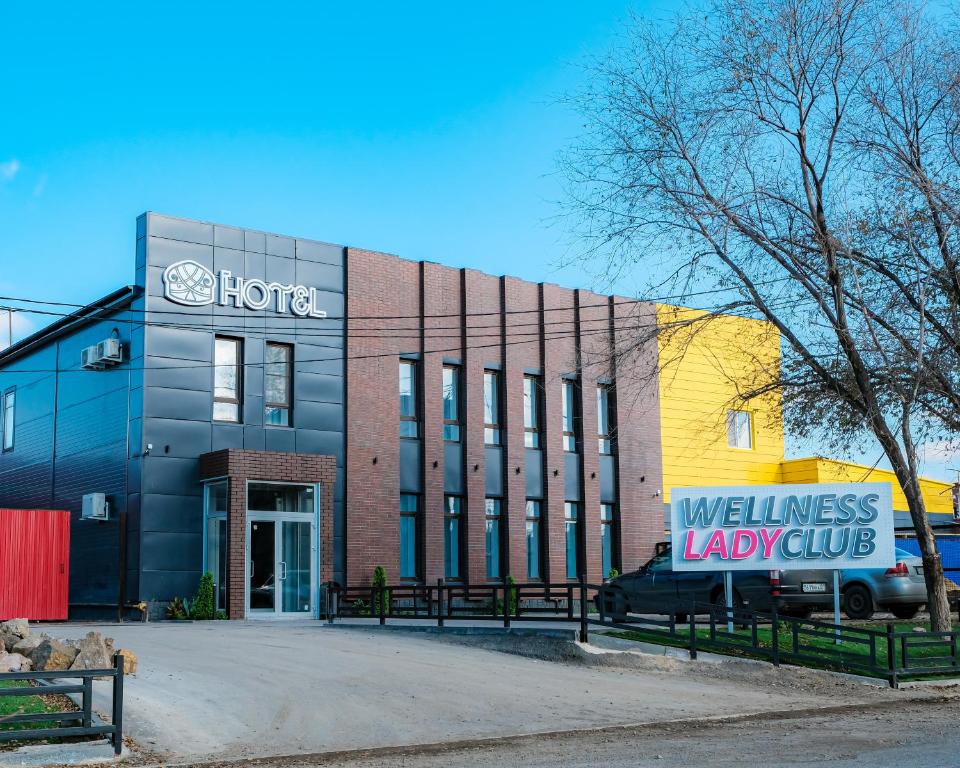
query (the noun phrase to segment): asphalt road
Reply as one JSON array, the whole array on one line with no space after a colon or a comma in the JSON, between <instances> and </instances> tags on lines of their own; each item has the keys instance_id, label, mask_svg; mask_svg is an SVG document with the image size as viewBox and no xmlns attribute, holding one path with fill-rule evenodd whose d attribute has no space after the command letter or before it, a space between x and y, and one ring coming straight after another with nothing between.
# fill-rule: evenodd
<instances>
[{"instance_id":1,"label":"asphalt road","mask_svg":"<svg viewBox=\"0 0 960 768\"><path fill-rule=\"evenodd\" d=\"M270 760L265 764L277 768L443 768L553 768L582 768L598 766L614 768L710 766L716 768L755 766L791 766L843 768L956 768L960 763L960 699L947 702L927 703L908 702L894 703L826 716L800 716L790 719L754 720L696 726L662 724L635 728L512 739L465 747L412 748L401 753L333 759Z\"/></svg>"}]
</instances>

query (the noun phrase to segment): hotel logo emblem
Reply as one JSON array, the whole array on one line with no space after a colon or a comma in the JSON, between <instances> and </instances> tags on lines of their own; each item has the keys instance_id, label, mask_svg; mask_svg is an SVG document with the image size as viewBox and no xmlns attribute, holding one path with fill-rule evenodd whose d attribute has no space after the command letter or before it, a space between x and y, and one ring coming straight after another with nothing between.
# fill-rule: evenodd
<instances>
[{"instance_id":1,"label":"hotel logo emblem","mask_svg":"<svg viewBox=\"0 0 960 768\"><path fill-rule=\"evenodd\" d=\"M164 295L170 300L188 306L202 306L212 304L214 300L214 290L215 278L212 272L202 265L192 260L183 260L170 265L163 271Z\"/></svg>"}]
</instances>

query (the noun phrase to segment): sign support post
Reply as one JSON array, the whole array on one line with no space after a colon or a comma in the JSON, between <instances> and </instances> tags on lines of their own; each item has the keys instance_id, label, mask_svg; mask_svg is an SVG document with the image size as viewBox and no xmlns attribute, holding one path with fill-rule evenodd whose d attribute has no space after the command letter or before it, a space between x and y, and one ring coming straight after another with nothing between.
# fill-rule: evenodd
<instances>
[{"instance_id":1,"label":"sign support post","mask_svg":"<svg viewBox=\"0 0 960 768\"><path fill-rule=\"evenodd\" d=\"M840 613L840 594L839 577L840 571L834 568L833 573L833 585L834 607L834 624L838 627L835 631L835 645L841 645L841 635L840 624L841 620Z\"/></svg>"},{"instance_id":2,"label":"sign support post","mask_svg":"<svg viewBox=\"0 0 960 768\"><path fill-rule=\"evenodd\" d=\"M727 629L728 633L733 633L734 629L734 625L732 613L733 607L733 599L732 572L728 570L723 572L724 584L725 602L727 622Z\"/></svg>"}]
</instances>

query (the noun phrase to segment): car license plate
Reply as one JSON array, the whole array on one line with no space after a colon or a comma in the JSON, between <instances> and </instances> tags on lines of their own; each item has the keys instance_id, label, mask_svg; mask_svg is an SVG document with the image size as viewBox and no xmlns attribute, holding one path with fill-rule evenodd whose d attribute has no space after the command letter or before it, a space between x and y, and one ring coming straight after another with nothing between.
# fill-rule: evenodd
<instances>
[{"instance_id":1,"label":"car license plate","mask_svg":"<svg viewBox=\"0 0 960 768\"><path fill-rule=\"evenodd\" d=\"M805 593L825 593L827 590L827 585L824 583L802 583L801 590Z\"/></svg>"}]
</instances>

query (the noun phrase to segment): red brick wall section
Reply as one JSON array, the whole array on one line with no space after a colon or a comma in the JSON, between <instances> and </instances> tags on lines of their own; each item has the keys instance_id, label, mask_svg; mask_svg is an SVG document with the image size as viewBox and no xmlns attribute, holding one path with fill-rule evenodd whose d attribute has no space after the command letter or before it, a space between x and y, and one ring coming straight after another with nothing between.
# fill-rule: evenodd
<instances>
[{"instance_id":1,"label":"red brick wall section","mask_svg":"<svg viewBox=\"0 0 960 768\"><path fill-rule=\"evenodd\" d=\"M336 460L334 456L230 449L200 455L199 462L201 479L227 477L229 485L228 536L228 618L233 619L245 618L246 485L248 480L257 480L298 483L318 483L320 487L319 553L320 567L319 580L321 584L331 580L333 575L333 491L336 478Z\"/></svg>"},{"instance_id":2,"label":"red brick wall section","mask_svg":"<svg viewBox=\"0 0 960 768\"><path fill-rule=\"evenodd\" d=\"M390 581L397 582L399 570L399 459L398 355L406 353L420 353L420 264L384 254L350 248L347 252L347 312L349 320L346 368L347 377L346 514L346 569L348 585L369 584L375 567L379 564L385 568Z\"/></svg>"},{"instance_id":3,"label":"red brick wall section","mask_svg":"<svg viewBox=\"0 0 960 768\"><path fill-rule=\"evenodd\" d=\"M662 483L662 460L660 431L656 339L639 345L637 340L645 338L656 321L656 310L654 304L633 302L616 296L612 308L614 319L617 353L617 427L622 568L625 572L636 568L652 556L655 543L664 539Z\"/></svg>"}]
</instances>

